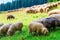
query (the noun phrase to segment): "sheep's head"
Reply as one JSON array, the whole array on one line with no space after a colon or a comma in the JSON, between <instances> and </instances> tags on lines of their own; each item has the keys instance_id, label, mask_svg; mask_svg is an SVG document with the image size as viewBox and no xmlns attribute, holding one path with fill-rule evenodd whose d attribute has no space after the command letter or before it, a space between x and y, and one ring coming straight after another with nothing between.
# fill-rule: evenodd
<instances>
[{"instance_id":1,"label":"sheep's head","mask_svg":"<svg viewBox=\"0 0 60 40\"><path fill-rule=\"evenodd\" d=\"M42 34L44 34L44 35L48 33L49 31L48 32L47 28L43 28L42 30Z\"/></svg>"}]
</instances>

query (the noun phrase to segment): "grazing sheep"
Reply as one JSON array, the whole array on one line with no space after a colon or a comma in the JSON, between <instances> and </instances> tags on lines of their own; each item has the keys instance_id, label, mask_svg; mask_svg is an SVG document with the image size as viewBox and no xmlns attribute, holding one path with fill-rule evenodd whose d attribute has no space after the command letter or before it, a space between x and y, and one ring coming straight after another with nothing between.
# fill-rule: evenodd
<instances>
[{"instance_id":1,"label":"grazing sheep","mask_svg":"<svg viewBox=\"0 0 60 40\"><path fill-rule=\"evenodd\" d=\"M7 35L11 36L15 33L16 29L16 27L13 23L9 28L7 32Z\"/></svg>"},{"instance_id":2,"label":"grazing sheep","mask_svg":"<svg viewBox=\"0 0 60 40\"><path fill-rule=\"evenodd\" d=\"M14 24L18 27L16 27L17 30L22 31L23 23L22 22L18 22Z\"/></svg>"},{"instance_id":3,"label":"grazing sheep","mask_svg":"<svg viewBox=\"0 0 60 40\"><path fill-rule=\"evenodd\" d=\"M58 20L54 18L41 18L37 20L34 22L38 22L43 24L49 31L53 28L53 29L57 28L54 26L57 25L58 21L57 23Z\"/></svg>"},{"instance_id":4,"label":"grazing sheep","mask_svg":"<svg viewBox=\"0 0 60 40\"><path fill-rule=\"evenodd\" d=\"M48 17L50 18L55 18L59 20L60 20L60 14L53 14Z\"/></svg>"},{"instance_id":5,"label":"grazing sheep","mask_svg":"<svg viewBox=\"0 0 60 40\"><path fill-rule=\"evenodd\" d=\"M11 25L8 30L7 33L7 35L11 36L17 31L22 31L23 24L21 22L17 22L17 23Z\"/></svg>"},{"instance_id":6,"label":"grazing sheep","mask_svg":"<svg viewBox=\"0 0 60 40\"><path fill-rule=\"evenodd\" d=\"M48 17L50 18L56 18L58 20L58 24L56 25L60 25L60 14L53 14Z\"/></svg>"},{"instance_id":7,"label":"grazing sheep","mask_svg":"<svg viewBox=\"0 0 60 40\"><path fill-rule=\"evenodd\" d=\"M42 7L43 12L46 12L46 7Z\"/></svg>"},{"instance_id":8,"label":"grazing sheep","mask_svg":"<svg viewBox=\"0 0 60 40\"><path fill-rule=\"evenodd\" d=\"M48 6L47 4L47 8L51 9L52 7L53 9L53 6L49 4Z\"/></svg>"},{"instance_id":9,"label":"grazing sheep","mask_svg":"<svg viewBox=\"0 0 60 40\"><path fill-rule=\"evenodd\" d=\"M42 14L43 11L43 7L39 7L41 8L39 9Z\"/></svg>"},{"instance_id":10,"label":"grazing sheep","mask_svg":"<svg viewBox=\"0 0 60 40\"><path fill-rule=\"evenodd\" d=\"M47 34L48 32L47 28L44 27L42 23L34 22L33 22L29 24L29 33L34 33L32 32L39 34Z\"/></svg>"},{"instance_id":11,"label":"grazing sheep","mask_svg":"<svg viewBox=\"0 0 60 40\"><path fill-rule=\"evenodd\" d=\"M7 16L7 20L9 19L13 19L11 18L15 19L16 18L12 15L10 14L8 15Z\"/></svg>"},{"instance_id":12,"label":"grazing sheep","mask_svg":"<svg viewBox=\"0 0 60 40\"><path fill-rule=\"evenodd\" d=\"M43 12L47 12L46 13L49 11L49 7L48 9L46 5L44 8L43 6Z\"/></svg>"},{"instance_id":13,"label":"grazing sheep","mask_svg":"<svg viewBox=\"0 0 60 40\"><path fill-rule=\"evenodd\" d=\"M49 11L48 14L49 16L53 14L60 14L60 10L51 10L53 11Z\"/></svg>"},{"instance_id":14,"label":"grazing sheep","mask_svg":"<svg viewBox=\"0 0 60 40\"><path fill-rule=\"evenodd\" d=\"M37 13L39 13L41 8L40 7L36 9L37 11Z\"/></svg>"},{"instance_id":15,"label":"grazing sheep","mask_svg":"<svg viewBox=\"0 0 60 40\"><path fill-rule=\"evenodd\" d=\"M26 8L26 12L28 13L31 13L31 8Z\"/></svg>"},{"instance_id":16,"label":"grazing sheep","mask_svg":"<svg viewBox=\"0 0 60 40\"><path fill-rule=\"evenodd\" d=\"M49 12L49 8L46 8L46 11L44 12L48 13Z\"/></svg>"},{"instance_id":17,"label":"grazing sheep","mask_svg":"<svg viewBox=\"0 0 60 40\"><path fill-rule=\"evenodd\" d=\"M36 12L31 8L30 8L26 9L27 14L28 13L31 13Z\"/></svg>"},{"instance_id":18,"label":"grazing sheep","mask_svg":"<svg viewBox=\"0 0 60 40\"><path fill-rule=\"evenodd\" d=\"M55 3L54 2L53 7L57 7L57 5L59 4Z\"/></svg>"},{"instance_id":19,"label":"grazing sheep","mask_svg":"<svg viewBox=\"0 0 60 40\"><path fill-rule=\"evenodd\" d=\"M0 35L2 35L6 34L6 33L8 30L11 24L11 23L7 24L6 24L0 27Z\"/></svg>"},{"instance_id":20,"label":"grazing sheep","mask_svg":"<svg viewBox=\"0 0 60 40\"><path fill-rule=\"evenodd\" d=\"M59 4L57 5L60 5L60 1L55 3Z\"/></svg>"}]
</instances>

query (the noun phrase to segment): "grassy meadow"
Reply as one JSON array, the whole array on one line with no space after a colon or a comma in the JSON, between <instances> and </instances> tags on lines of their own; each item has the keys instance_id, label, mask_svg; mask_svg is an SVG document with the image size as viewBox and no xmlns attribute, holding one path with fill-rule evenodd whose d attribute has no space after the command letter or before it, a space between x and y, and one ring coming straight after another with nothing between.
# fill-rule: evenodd
<instances>
[{"instance_id":1,"label":"grassy meadow","mask_svg":"<svg viewBox=\"0 0 60 40\"><path fill-rule=\"evenodd\" d=\"M24 11L12 12L10 13L13 14L15 17L15 19L13 19L7 20L6 18L8 13L6 12L4 12L0 13L0 22L3 22L4 24L11 23L15 23L20 21L23 22L24 26L23 25L23 29L21 33L18 31L12 36L4 35L6 36L0 36L0 40L60 40L60 29L58 29L55 31L49 32L49 35L44 36L46 35L35 36L28 33L28 27L29 23L30 23L34 20L38 19L39 18L44 18L48 17L48 14L46 13L40 13L32 14L28 14L23 10ZM54 9L60 9L58 6L57 8Z\"/></svg>"}]
</instances>

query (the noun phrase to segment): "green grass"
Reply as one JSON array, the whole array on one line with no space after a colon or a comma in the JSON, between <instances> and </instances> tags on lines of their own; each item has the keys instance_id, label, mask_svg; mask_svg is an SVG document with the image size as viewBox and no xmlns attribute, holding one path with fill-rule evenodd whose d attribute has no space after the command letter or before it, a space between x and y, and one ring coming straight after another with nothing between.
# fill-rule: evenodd
<instances>
[{"instance_id":1,"label":"green grass","mask_svg":"<svg viewBox=\"0 0 60 40\"><path fill-rule=\"evenodd\" d=\"M5 35L6 36L0 36L0 40L60 40L60 29L58 29L55 31L50 32L49 35L44 36L46 35L35 36L28 33L28 27L29 23L30 23L35 20L39 18L44 18L48 17L48 14L46 13L42 13L32 14L28 14L23 11L18 11L20 12L12 12L12 13L15 17L15 19L13 19L7 20L6 18L7 12L4 12L0 14L0 21L4 23L4 24L11 23L15 23L19 21L23 22L24 26L23 25L23 29L21 33L17 31L13 36L9 36ZM60 9L59 7L55 9Z\"/></svg>"}]
</instances>

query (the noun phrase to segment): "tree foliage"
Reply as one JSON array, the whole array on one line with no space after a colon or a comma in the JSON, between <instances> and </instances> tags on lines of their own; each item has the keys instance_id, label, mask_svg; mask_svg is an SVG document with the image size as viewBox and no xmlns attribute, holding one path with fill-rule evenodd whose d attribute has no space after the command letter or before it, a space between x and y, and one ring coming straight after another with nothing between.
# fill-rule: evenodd
<instances>
[{"instance_id":1,"label":"tree foliage","mask_svg":"<svg viewBox=\"0 0 60 40\"><path fill-rule=\"evenodd\" d=\"M54 1L55 2L60 0L12 0L12 2L7 2L5 5L4 3L0 4L0 11L3 11L16 9L23 7L29 7L35 5L44 4L45 3Z\"/></svg>"}]
</instances>

